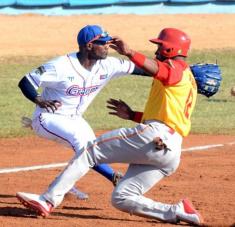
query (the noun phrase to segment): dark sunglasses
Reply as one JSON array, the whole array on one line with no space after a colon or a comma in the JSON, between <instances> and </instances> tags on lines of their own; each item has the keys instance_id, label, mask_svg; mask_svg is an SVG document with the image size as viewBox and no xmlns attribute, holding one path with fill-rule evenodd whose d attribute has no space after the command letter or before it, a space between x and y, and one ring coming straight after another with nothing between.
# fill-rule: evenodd
<instances>
[{"instance_id":1,"label":"dark sunglasses","mask_svg":"<svg viewBox=\"0 0 235 227\"><path fill-rule=\"evenodd\" d=\"M96 40L92 42L93 44L100 45L106 45L107 43L107 41L104 41Z\"/></svg>"},{"instance_id":2,"label":"dark sunglasses","mask_svg":"<svg viewBox=\"0 0 235 227\"><path fill-rule=\"evenodd\" d=\"M101 38L105 38L108 37L109 33L108 35L108 32L105 31L100 34L96 36L92 39L88 42L93 42Z\"/></svg>"}]
</instances>

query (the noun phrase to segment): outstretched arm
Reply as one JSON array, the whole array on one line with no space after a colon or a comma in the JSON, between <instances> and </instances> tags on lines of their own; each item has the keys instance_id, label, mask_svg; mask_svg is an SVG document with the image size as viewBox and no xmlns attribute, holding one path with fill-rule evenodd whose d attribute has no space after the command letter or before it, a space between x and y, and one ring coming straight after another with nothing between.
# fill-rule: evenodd
<instances>
[{"instance_id":1,"label":"outstretched arm","mask_svg":"<svg viewBox=\"0 0 235 227\"><path fill-rule=\"evenodd\" d=\"M133 72L130 74L137 75L150 77L152 75L147 74L142 68L135 66Z\"/></svg>"},{"instance_id":2,"label":"outstretched arm","mask_svg":"<svg viewBox=\"0 0 235 227\"><path fill-rule=\"evenodd\" d=\"M107 102L107 108L112 110L109 114L118 116L119 117L123 119L130 120L137 122L140 122L142 117L143 112L137 112L132 110L124 101L120 100L116 100L111 98Z\"/></svg>"},{"instance_id":3,"label":"outstretched arm","mask_svg":"<svg viewBox=\"0 0 235 227\"><path fill-rule=\"evenodd\" d=\"M125 102L121 100L117 100L110 98L107 102L108 105L107 106L108 109L112 110L109 114L118 116L119 117L123 119L130 120L134 118L134 112Z\"/></svg>"},{"instance_id":4,"label":"outstretched arm","mask_svg":"<svg viewBox=\"0 0 235 227\"><path fill-rule=\"evenodd\" d=\"M115 50L120 54L126 56L139 67L143 69L147 74L152 76L157 74L158 72L158 65L156 61L152 59L147 58L146 56L133 50L120 38L116 36L113 36L113 38L110 42L110 47Z\"/></svg>"}]
</instances>

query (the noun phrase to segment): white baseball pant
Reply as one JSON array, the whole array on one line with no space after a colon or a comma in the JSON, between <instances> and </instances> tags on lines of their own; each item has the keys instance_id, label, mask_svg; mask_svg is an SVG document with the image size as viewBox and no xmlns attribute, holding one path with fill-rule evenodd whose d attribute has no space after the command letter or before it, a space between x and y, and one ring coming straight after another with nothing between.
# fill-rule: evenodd
<instances>
[{"instance_id":1,"label":"white baseball pant","mask_svg":"<svg viewBox=\"0 0 235 227\"><path fill-rule=\"evenodd\" d=\"M80 152L81 148L85 146L85 147L91 142L95 140L95 135L92 129L82 116L68 116L50 113L41 113L38 117L34 118L32 122L32 126L37 135L63 144L67 146L72 147L75 152Z\"/></svg>"}]
</instances>

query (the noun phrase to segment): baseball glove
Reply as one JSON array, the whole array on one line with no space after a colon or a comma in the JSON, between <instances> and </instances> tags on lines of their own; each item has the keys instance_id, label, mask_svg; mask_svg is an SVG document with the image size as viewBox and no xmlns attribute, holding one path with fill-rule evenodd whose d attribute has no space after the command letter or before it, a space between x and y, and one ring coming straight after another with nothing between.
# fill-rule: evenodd
<instances>
[{"instance_id":1,"label":"baseball glove","mask_svg":"<svg viewBox=\"0 0 235 227\"><path fill-rule=\"evenodd\" d=\"M221 71L218 65L216 64L195 64L190 66L192 72L196 81L198 89L198 93L204 95L209 98L218 92L221 82L222 78L221 73Z\"/></svg>"}]
</instances>

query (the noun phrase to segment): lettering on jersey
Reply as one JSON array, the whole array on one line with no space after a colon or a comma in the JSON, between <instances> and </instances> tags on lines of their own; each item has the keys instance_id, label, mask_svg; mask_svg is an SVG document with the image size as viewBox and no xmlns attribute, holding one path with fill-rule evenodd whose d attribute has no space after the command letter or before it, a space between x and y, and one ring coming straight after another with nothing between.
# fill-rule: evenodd
<instances>
[{"instance_id":1,"label":"lettering on jersey","mask_svg":"<svg viewBox=\"0 0 235 227\"><path fill-rule=\"evenodd\" d=\"M47 71L45 70L44 66L41 66L39 67L35 70L35 73L41 75Z\"/></svg>"},{"instance_id":2,"label":"lettering on jersey","mask_svg":"<svg viewBox=\"0 0 235 227\"><path fill-rule=\"evenodd\" d=\"M192 85L195 90L197 89L197 85L193 75L192 74L191 72L189 75L189 78Z\"/></svg>"},{"instance_id":3,"label":"lettering on jersey","mask_svg":"<svg viewBox=\"0 0 235 227\"><path fill-rule=\"evenodd\" d=\"M67 89L66 94L72 96L85 96L90 94L96 91L99 87L99 85L97 85L89 87L80 87L77 85L73 85Z\"/></svg>"},{"instance_id":4,"label":"lettering on jersey","mask_svg":"<svg viewBox=\"0 0 235 227\"><path fill-rule=\"evenodd\" d=\"M105 79L108 77L108 74L102 74L104 75L100 75L100 80Z\"/></svg>"}]
</instances>

